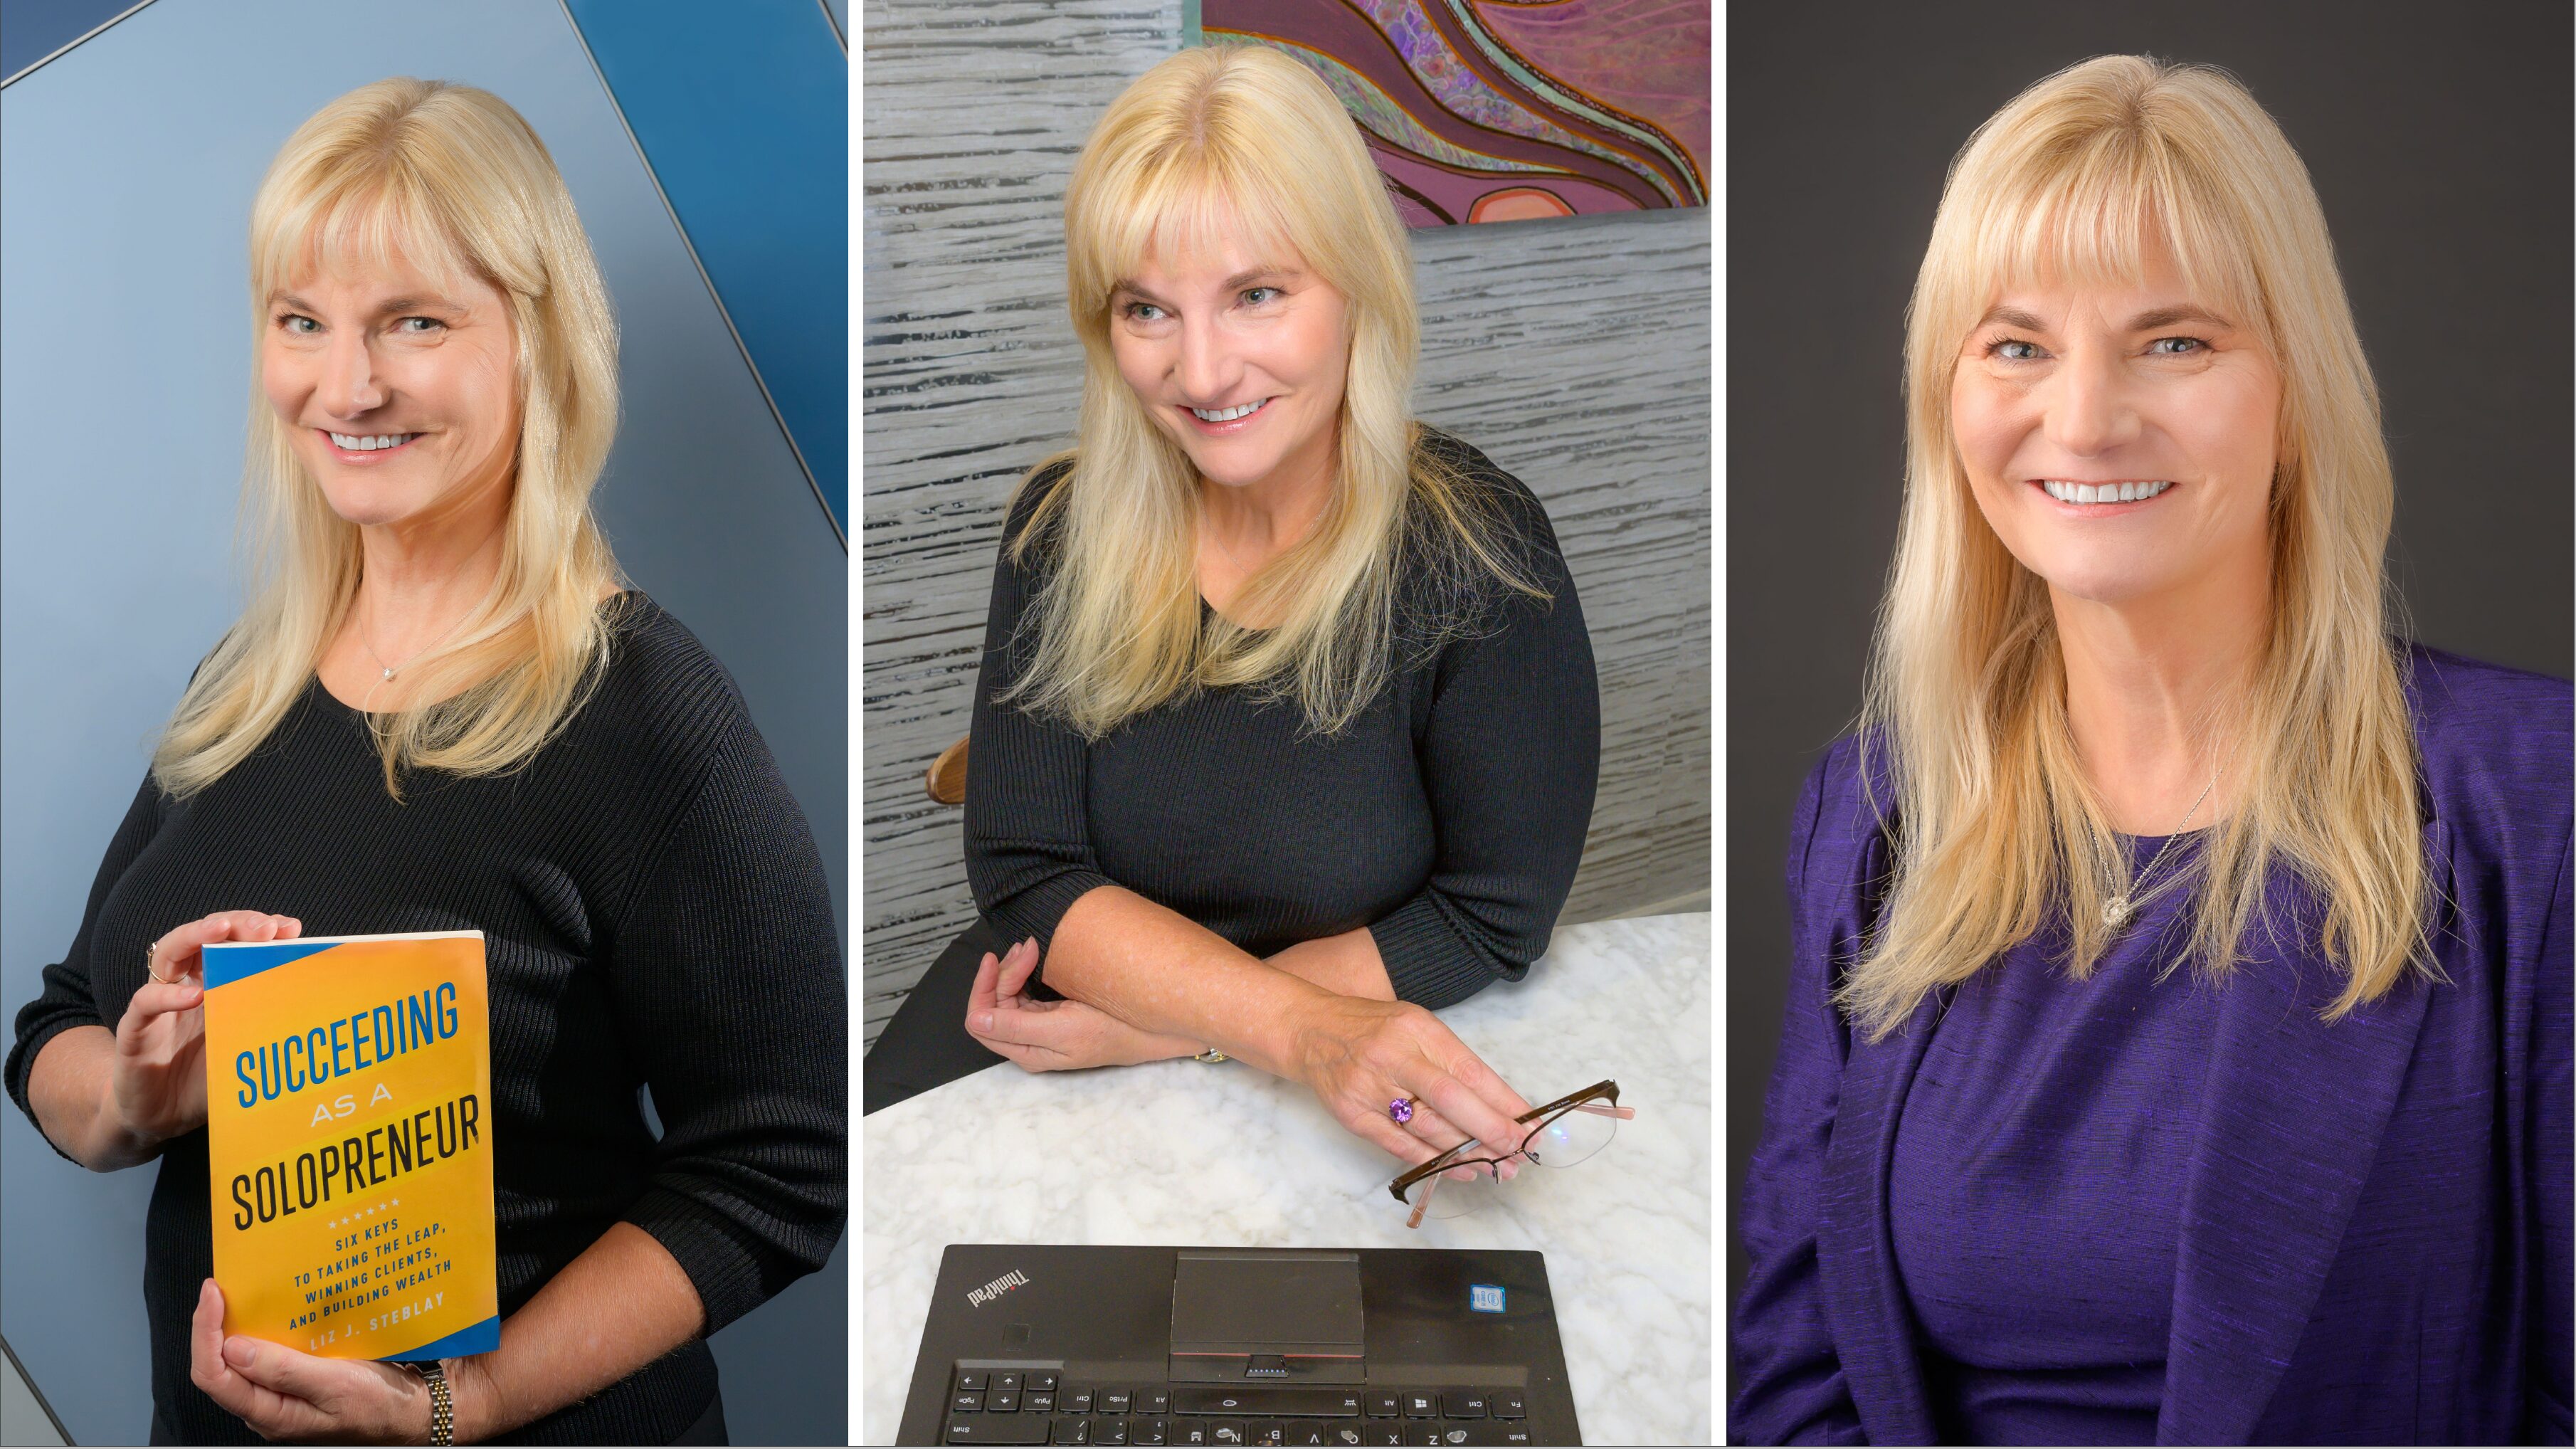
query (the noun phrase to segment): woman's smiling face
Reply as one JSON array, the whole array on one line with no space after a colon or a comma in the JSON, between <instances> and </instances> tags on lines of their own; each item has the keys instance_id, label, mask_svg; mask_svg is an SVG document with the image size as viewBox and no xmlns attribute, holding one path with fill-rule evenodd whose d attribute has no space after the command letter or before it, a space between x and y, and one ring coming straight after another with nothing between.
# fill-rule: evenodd
<instances>
[{"instance_id":1,"label":"woman's smiling face","mask_svg":"<svg viewBox=\"0 0 2576 1449\"><path fill-rule=\"evenodd\" d=\"M260 354L264 392L292 437L295 450L337 515L361 526L427 521L474 506L510 484L520 424L514 327L504 294L481 278L436 279L399 256L381 265L310 272L270 298Z\"/></svg>"},{"instance_id":2,"label":"woman's smiling face","mask_svg":"<svg viewBox=\"0 0 2576 1449\"><path fill-rule=\"evenodd\" d=\"M2141 277L2128 285L2052 282L2006 288L1968 338L1954 369L1951 398L1953 436L1982 514L2011 554L2062 595L2116 606L2269 569L2269 504L2279 451L2280 375L2256 337L2209 300L2193 294L2161 248L2150 248Z\"/></svg>"},{"instance_id":3,"label":"woman's smiling face","mask_svg":"<svg viewBox=\"0 0 2576 1449\"><path fill-rule=\"evenodd\" d=\"M1301 480L1330 471L1349 358L1349 309L1345 296L1284 245L1258 251L1232 227L1218 224L1205 243L1178 257L1149 253L1111 295L1109 336L1120 373L1158 427L1180 445L1204 479L1244 488L1279 477Z\"/></svg>"}]
</instances>

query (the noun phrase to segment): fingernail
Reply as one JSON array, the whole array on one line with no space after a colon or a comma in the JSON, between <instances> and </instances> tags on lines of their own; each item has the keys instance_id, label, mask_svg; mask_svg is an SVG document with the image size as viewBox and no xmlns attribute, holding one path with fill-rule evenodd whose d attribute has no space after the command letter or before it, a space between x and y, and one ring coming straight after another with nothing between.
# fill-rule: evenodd
<instances>
[{"instance_id":1,"label":"fingernail","mask_svg":"<svg viewBox=\"0 0 2576 1449\"><path fill-rule=\"evenodd\" d=\"M226 1340L223 1347L223 1355L227 1362L237 1368L249 1366L254 1357L254 1350L249 1338L234 1335Z\"/></svg>"},{"instance_id":2,"label":"fingernail","mask_svg":"<svg viewBox=\"0 0 2576 1449\"><path fill-rule=\"evenodd\" d=\"M976 1030L989 1032L993 1025L993 1014L988 1012L978 1014L976 1025Z\"/></svg>"}]
</instances>

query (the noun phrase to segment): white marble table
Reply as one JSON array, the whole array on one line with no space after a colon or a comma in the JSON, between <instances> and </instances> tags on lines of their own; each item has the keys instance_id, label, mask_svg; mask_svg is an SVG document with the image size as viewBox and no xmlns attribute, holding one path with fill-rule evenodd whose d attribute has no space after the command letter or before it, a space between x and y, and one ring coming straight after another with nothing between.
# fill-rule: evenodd
<instances>
[{"instance_id":1,"label":"white marble table","mask_svg":"<svg viewBox=\"0 0 2576 1449\"><path fill-rule=\"evenodd\" d=\"M1307 1091L1234 1063L1211 1066L1183 1060L1122 1069L1032 1075L1005 1064L864 1118L864 1443L893 1443L942 1250L956 1242L1296 1247L1474 1247L1544 1251L1582 1433L1591 1445L1712 1443L1711 916L1695 913L1564 927L1524 983L1493 988L1441 1015L1463 1039L1534 1103L1613 1077L1636 1114L1605 1153L1567 1170L1526 1173L1483 1212L1408 1229L1385 1189L1398 1164L1340 1129Z\"/></svg>"}]
</instances>

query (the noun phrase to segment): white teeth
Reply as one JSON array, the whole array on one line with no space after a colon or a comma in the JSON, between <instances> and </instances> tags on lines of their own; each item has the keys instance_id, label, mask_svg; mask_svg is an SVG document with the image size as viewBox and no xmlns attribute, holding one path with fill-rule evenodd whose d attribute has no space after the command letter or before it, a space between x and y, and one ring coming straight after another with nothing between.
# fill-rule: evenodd
<instances>
[{"instance_id":1,"label":"white teeth","mask_svg":"<svg viewBox=\"0 0 2576 1449\"><path fill-rule=\"evenodd\" d=\"M2169 480L2093 485L2042 479L2043 486L2050 496L2058 501L2083 504L2135 501L2153 498L2173 485Z\"/></svg>"},{"instance_id":2,"label":"white teeth","mask_svg":"<svg viewBox=\"0 0 2576 1449\"><path fill-rule=\"evenodd\" d=\"M1197 417L1205 422L1216 423L1231 421L1250 415L1266 405L1268 398L1263 400L1233 408L1216 410L1188 409Z\"/></svg>"},{"instance_id":3,"label":"white teeth","mask_svg":"<svg viewBox=\"0 0 2576 1449\"><path fill-rule=\"evenodd\" d=\"M398 446L409 441L418 435L412 434L374 435L350 435L333 432L328 435L336 445L346 450L357 451L381 450Z\"/></svg>"}]
</instances>

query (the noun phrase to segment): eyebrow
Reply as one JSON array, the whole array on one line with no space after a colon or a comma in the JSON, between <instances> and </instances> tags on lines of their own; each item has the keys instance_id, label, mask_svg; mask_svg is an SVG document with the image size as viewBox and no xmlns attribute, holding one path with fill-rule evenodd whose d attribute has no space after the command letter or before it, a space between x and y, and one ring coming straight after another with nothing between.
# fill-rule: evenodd
<instances>
[{"instance_id":1,"label":"eyebrow","mask_svg":"<svg viewBox=\"0 0 2576 1449\"><path fill-rule=\"evenodd\" d=\"M445 298L430 296L405 296L387 300L377 308L377 315L390 315L431 311L459 314L467 310L463 305ZM274 296L273 304L308 313L321 310L297 294L282 292Z\"/></svg>"},{"instance_id":2,"label":"eyebrow","mask_svg":"<svg viewBox=\"0 0 2576 1449\"><path fill-rule=\"evenodd\" d=\"M2193 322L2220 328L2232 328L2234 323L2197 305L2182 304L2148 310L2131 318L2123 330L2133 332L2153 330L2181 323ZM1978 326L1999 324L2028 331L2048 331L2048 325L2033 314L2016 308L1998 305L1989 311Z\"/></svg>"},{"instance_id":3,"label":"eyebrow","mask_svg":"<svg viewBox=\"0 0 2576 1449\"><path fill-rule=\"evenodd\" d=\"M1234 274L1221 283L1221 290L1229 292L1243 288L1260 279L1273 277L1285 280L1303 276L1302 269L1279 265L1261 265ZM1131 279L1121 279L1113 286L1113 294L1126 293L1143 300L1162 305L1164 300Z\"/></svg>"}]
</instances>

